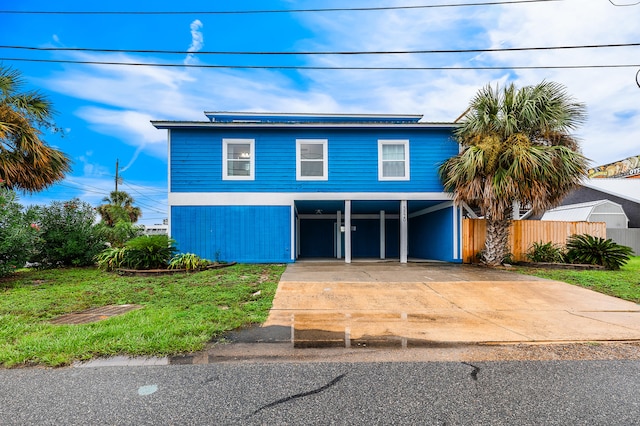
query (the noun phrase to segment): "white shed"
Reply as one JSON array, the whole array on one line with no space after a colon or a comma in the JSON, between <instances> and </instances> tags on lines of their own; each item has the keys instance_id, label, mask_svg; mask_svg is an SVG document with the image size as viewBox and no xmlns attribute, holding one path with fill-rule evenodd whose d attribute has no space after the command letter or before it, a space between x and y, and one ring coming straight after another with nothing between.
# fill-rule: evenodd
<instances>
[{"instance_id":1,"label":"white shed","mask_svg":"<svg viewBox=\"0 0 640 426\"><path fill-rule=\"evenodd\" d=\"M599 200L590 202L560 206L545 212L541 219L547 221L566 221L577 222L581 221L596 222L605 222L607 228L628 228L628 218L621 205L608 200Z\"/></svg>"}]
</instances>

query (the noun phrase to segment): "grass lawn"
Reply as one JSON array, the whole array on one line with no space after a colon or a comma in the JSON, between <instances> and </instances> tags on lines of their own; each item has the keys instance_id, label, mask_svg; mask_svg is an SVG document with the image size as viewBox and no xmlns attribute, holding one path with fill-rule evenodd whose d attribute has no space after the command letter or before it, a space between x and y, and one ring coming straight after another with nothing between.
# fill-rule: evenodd
<instances>
[{"instance_id":1,"label":"grass lawn","mask_svg":"<svg viewBox=\"0 0 640 426\"><path fill-rule=\"evenodd\" d=\"M516 270L520 273L569 283L577 285L609 295L637 303L640 303L640 257L632 257L630 261L618 271L594 270L558 270L524 267L517 267Z\"/></svg>"},{"instance_id":2,"label":"grass lawn","mask_svg":"<svg viewBox=\"0 0 640 426\"><path fill-rule=\"evenodd\" d=\"M10 278L0 280L0 366L8 367L26 365L64 366L74 361L119 354L155 356L171 355L202 350L207 342L229 330L265 321L272 303L280 276L284 270L284 265L235 265L230 267L191 274L179 274L154 277L125 277L91 268L79 268L38 271L22 271ZM144 308L94 323L79 325L53 325L48 322L58 316L100 306L136 304Z\"/></svg>"}]
</instances>

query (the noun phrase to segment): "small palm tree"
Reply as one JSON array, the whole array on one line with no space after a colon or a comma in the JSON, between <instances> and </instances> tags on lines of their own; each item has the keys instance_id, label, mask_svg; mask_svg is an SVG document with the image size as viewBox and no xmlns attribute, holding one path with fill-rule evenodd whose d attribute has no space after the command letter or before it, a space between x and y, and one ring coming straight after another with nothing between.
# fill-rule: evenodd
<instances>
[{"instance_id":1,"label":"small palm tree","mask_svg":"<svg viewBox=\"0 0 640 426\"><path fill-rule=\"evenodd\" d=\"M479 207L487 222L487 233L483 261L492 266L499 265L508 254L508 231L514 202L530 205L536 213L557 205L567 193L573 189L586 174L588 161L580 152L577 140L570 133L586 120L585 106L567 95L563 86L552 82L543 82L537 85L518 89L512 84L503 88L486 86L474 97L455 134L462 147L461 153L445 161L439 168L439 173L446 190L453 191L455 202L462 202Z\"/></svg>"},{"instance_id":2,"label":"small palm tree","mask_svg":"<svg viewBox=\"0 0 640 426\"><path fill-rule=\"evenodd\" d=\"M20 92L21 87L24 83L19 72L13 69L0 66L0 177L7 187L32 192L39 191L64 178L65 174L70 171L70 160L64 153L47 145L41 138L43 128L50 129L55 129L52 119L53 112L51 103L45 96L36 91Z\"/></svg>"},{"instance_id":3,"label":"small palm tree","mask_svg":"<svg viewBox=\"0 0 640 426\"><path fill-rule=\"evenodd\" d=\"M118 221L124 221L134 223L141 217L142 213L140 208L133 206L134 200L129 194L123 191L112 191L109 197L105 197L102 201L106 203L97 207L97 211L101 215L103 222L112 228Z\"/></svg>"}]
</instances>

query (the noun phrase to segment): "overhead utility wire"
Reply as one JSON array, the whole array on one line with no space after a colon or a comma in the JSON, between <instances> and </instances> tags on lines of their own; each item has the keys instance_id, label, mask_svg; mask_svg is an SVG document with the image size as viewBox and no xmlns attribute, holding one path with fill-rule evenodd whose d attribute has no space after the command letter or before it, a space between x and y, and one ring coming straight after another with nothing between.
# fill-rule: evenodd
<instances>
[{"instance_id":1,"label":"overhead utility wire","mask_svg":"<svg viewBox=\"0 0 640 426\"><path fill-rule=\"evenodd\" d=\"M608 1L614 6L618 7L622 7L633 6L640 5L640 1L634 3L626 4L617 4L615 3L611 0Z\"/></svg>"},{"instance_id":2,"label":"overhead utility wire","mask_svg":"<svg viewBox=\"0 0 640 426\"><path fill-rule=\"evenodd\" d=\"M98 48L70 47L43 47L8 45L0 45L0 49L8 49L38 51L59 51L82 52L123 53L128 53L198 55L375 55L398 54L430 54L453 53L487 53L521 51L533 51L579 49L612 48L625 47L639 47L640 43L616 43L612 44L575 45L557 46L525 47L495 48L459 49L408 50L390 51L302 51L298 52L284 51L193 51L171 50L136 49L120 49Z\"/></svg>"},{"instance_id":3,"label":"overhead utility wire","mask_svg":"<svg viewBox=\"0 0 640 426\"><path fill-rule=\"evenodd\" d=\"M298 66L276 65L224 65L161 63L146 63L124 62L68 60L37 59L25 58L14 58L0 57L0 61L34 62L41 63L57 63L78 64L101 65L134 66L163 67L202 68L217 69L278 69L301 70L513 70L536 69L572 69L621 68L640 67L640 64L611 64L589 65L567 65L545 66L445 66L423 67L368 67L346 66Z\"/></svg>"},{"instance_id":4,"label":"overhead utility wire","mask_svg":"<svg viewBox=\"0 0 640 426\"><path fill-rule=\"evenodd\" d=\"M502 5L536 3L565 1L563 0L513 0L498 2L499 1L472 3L446 4L402 6L374 7L348 8L330 8L296 9L250 10L220 11L39 11L17 10L0 10L0 14L48 14L71 15L188 15L199 14L220 15L243 14L261 14L284 13L332 12L353 11L376 11L399 10L440 8Z\"/></svg>"}]
</instances>

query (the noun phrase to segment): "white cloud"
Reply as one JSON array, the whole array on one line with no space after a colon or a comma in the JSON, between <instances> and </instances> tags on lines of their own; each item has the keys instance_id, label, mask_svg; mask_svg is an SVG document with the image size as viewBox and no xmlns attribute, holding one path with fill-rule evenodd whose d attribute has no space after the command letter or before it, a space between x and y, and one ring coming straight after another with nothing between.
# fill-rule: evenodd
<instances>
[{"instance_id":1,"label":"white cloud","mask_svg":"<svg viewBox=\"0 0 640 426\"><path fill-rule=\"evenodd\" d=\"M164 156L166 134L150 126L149 119L204 120L203 110L245 110L283 112L359 112L424 113L426 121L452 121L462 113L477 90L488 83L513 81L519 85L535 84L545 79L562 83L575 98L587 104L590 116L588 123L580 130L585 154L597 163L606 163L637 153L640 140L640 108L637 102L639 92L634 80L636 69L544 70L389 71L307 70L298 71L185 69L96 65L69 68L48 81L47 88L94 103L76 112L91 126L101 132L118 135L124 142L159 157ZM615 8L605 1L586 0L582 2L553 2L496 6L406 10L381 13L377 12L298 14L299 19L315 36L296 42L296 48L302 50L368 50L451 49L523 46L545 46L637 42L637 14L633 8ZM349 66L427 66L512 65L604 64L625 63L631 60L628 48L510 53L340 56L308 57L305 63L309 65ZM76 54L73 59L137 62L154 60L122 54ZM191 23L192 40L189 52L199 51L203 47L204 27L198 19ZM345 6L342 1L327 1L322 7ZM383 5L373 1L370 6Z\"/></svg>"},{"instance_id":2,"label":"white cloud","mask_svg":"<svg viewBox=\"0 0 640 426\"><path fill-rule=\"evenodd\" d=\"M164 131L159 131L149 124L154 117L153 116L142 112L123 110L119 110L97 107L85 107L80 109L77 113L80 117L89 122L98 130L106 134L123 134L123 141L136 146L143 144L160 144L164 146L166 142L166 135Z\"/></svg>"},{"instance_id":3,"label":"white cloud","mask_svg":"<svg viewBox=\"0 0 640 426\"><path fill-rule=\"evenodd\" d=\"M556 2L442 9L416 9L383 13L304 15L305 22L317 36L302 44L310 50L357 50L450 49L574 45L637 42L637 9L615 7L605 1L588 0L581 2ZM535 84L546 79L564 84L571 95L588 105L589 121L580 131L585 154L597 163L609 162L637 153L640 146L640 107L637 102L638 89L634 82L635 68L616 69L606 68L579 70L548 70L398 71L315 71L304 74L309 77L311 90L330 94L340 109L391 112L422 112L427 121L452 121L464 110L478 89L489 83L514 81L517 85ZM313 57L309 63L322 65L407 66L503 66L530 66L608 64L622 64L632 62L629 48L623 49L572 50L505 53L417 55L405 56L398 55L355 57Z\"/></svg>"},{"instance_id":4,"label":"white cloud","mask_svg":"<svg viewBox=\"0 0 640 426\"><path fill-rule=\"evenodd\" d=\"M197 52L201 50L204 45L204 38L203 34L201 30L203 26L202 22L197 19L190 24L190 28L192 40L190 47L188 48L188 52ZM184 61L185 64L193 64L198 62L197 58L192 54L188 54Z\"/></svg>"}]
</instances>

